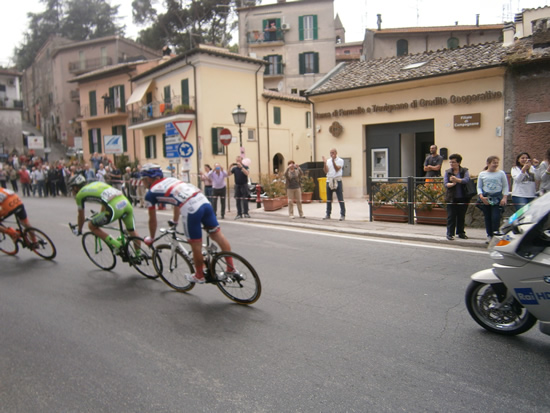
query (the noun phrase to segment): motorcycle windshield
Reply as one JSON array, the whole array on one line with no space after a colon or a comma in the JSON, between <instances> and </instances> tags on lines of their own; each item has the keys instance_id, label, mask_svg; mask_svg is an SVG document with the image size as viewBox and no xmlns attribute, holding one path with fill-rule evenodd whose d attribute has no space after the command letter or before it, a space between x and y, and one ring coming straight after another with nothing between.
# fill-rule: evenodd
<instances>
[{"instance_id":1,"label":"motorcycle windshield","mask_svg":"<svg viewBox=\"0 0 550 413\"><path fill-rule=\"evenodd\" d=\"M542 196L527 204L511 216L508 221L510 225L516 221L521 224L534 223L539 221L550 212L550 192Z\"/></svg>"}]
</instances>

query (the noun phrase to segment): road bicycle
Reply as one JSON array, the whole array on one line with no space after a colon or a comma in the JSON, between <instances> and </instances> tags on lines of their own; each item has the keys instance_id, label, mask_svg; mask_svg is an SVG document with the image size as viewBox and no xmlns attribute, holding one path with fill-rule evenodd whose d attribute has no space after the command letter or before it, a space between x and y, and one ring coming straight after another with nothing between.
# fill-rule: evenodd
<instances>
[{"instance_id":1,"label":"road bicycle","mask_svg":"<svg viewBox=\"0 0 550 413\"><path fill-rule=\"evenodd\" d=\"M8 255L15 255L19 252L19 247L26 248L30 250L44 259L51 260L55 258L57 253L55 245L47 235L42 231L34 227L24 228L17 217L16 218L17 229L0 224L9 233L0 233L0 251ZM16 236L15 241L12 237L12 234Z\"/></svg>"},{"instance_id":2,"label":"road bicycle","mask_svg":"<svg viewBox=\"0 0 550 413\"><path fill-rule=\"evenodd\" d=\"M226 297L239 304L254 304L261 296L261 284L258 274L251 264L241 256L233 252L219 251L217 246L211 240L206 230L206 242L203 246L202 251L206 268L205 275L206 283L215 284ZM153 256L153 263L161 279L169 286L179 292L187 292L194 288L195 284L186 279L186 273L195 274L195 269L191 252L186 249L187 241L184 234L177 231L175 226L160 229L161 235L154 240L154 244L163 238L168 244L155 245ZM233 265L228 265L227 258L232 258Z\"/></svg>"},{"instance_id":3,"label":"road bicycle","mask_svg":"<svg viewBox=\"0 0 550 413\"><path fill-rule=\"evenodd\" d=\"M123 226L122 219L118 219L118 228L106 226L101 228L119 231L117 239L121 245L117 253L103 240L91 232L87 232L82 235L82 245L85 252L89 259L98 267L109 272L117 265L117 256L119 256L123 262L127 263L145 277L152 279L159 278L152 261L152 254L147 247L142 238L132 236L127 232ZM69 226L73 232L77 226L69 223ZM91 217L85 220L90 221Z\"/></svg>"}]
</instances>

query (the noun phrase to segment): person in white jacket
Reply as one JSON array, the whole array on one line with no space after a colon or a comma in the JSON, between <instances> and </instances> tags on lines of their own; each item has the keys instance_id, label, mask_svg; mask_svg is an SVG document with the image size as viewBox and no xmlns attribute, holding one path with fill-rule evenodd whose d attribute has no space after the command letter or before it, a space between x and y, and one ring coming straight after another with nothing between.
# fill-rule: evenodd
<instances>
[{"instance_id":1,"label":"person in white jacket","mask_svg":"<svg viewBox=\"0 0 550 413\"><path fill-rule=\"evenodd\" d=\"M545 159L539 166L536 171L536 179L539 183L539 194L543 194L550 191L550 149L548 149L545 155Z\"/></svg>"},{"instance_id":2,"label":"person in white jacket","mask_svg":"<svg viewBox=\"0 0 550 413\"><path fill-rule=\"evenodd\" d=\"M511 170L511 177L513 181L512 188L512 199L515 210L517 211L536 197L536 184L535 179L536 169L539 165L539 161L531 158L527 152L522 152L516 156L516 163Z\"/></svg>"}]
</instances>

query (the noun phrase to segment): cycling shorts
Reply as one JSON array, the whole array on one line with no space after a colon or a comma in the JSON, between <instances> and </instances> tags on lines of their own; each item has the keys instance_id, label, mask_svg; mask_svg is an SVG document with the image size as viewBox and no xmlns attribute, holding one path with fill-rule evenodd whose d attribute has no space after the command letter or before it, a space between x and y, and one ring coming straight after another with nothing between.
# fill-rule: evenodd
<instances>
[{"instance_id":1,"label":"cycling shorts","mask_svg":"<svg viewBox=\"0 0 550 413\"><path fill-rule=\"evenodd\" d=\"M8 212L7 214L0 217L0 222L12 215L15 215L19 220L20 221L27 219L27 214L25 208L23 204L20 204L20 205Z\"/></svg>"},{"instance_id":2,"label":"cycling shorts","mask_svg":"<svg viewBox=\"0 0 550 413\"><path fill-rule=\"evenodd\" d=\"M220 230L218 221L211 205L203 194L199 194L185 203L180 210L182 218L185 234L189 241L197 241L202 240L202 225L210 233L214 233ZM191 201L195 201L192 204Z\"/></svg>"},{"instance_id":3,"label":"cycling shorts","mask_svg":"<svg viewBox=\"0 0 550 413\"><path fill-rule=\"evenodd\" d=\"M122 220L125 226L128 231L134 231L135 227L135 221L133 211L133 207L126 197L122 196L117 196L105 205L105 210L96 214L92 217L91 222L94 226L99 227L103 226L120 219Z\"/></svg>"}]
</instances>

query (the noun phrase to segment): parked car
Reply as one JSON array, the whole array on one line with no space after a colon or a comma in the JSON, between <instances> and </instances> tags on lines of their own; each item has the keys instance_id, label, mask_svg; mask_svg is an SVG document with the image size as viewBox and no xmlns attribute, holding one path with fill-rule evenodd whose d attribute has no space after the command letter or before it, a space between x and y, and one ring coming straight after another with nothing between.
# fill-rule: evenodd
<instances>
[{"instance_id":1,"label":"parked car","mask_svg":"<svg viewBox=\"0 0 550 413\"><path fill-rule=\"evenodd\" d=\"M83 150L81 149L77 149L73 147L68 147L70 148L67 148L66 156L69 158L75 157L82 158L83 156Z\"/></svg>"}]
</instances>

